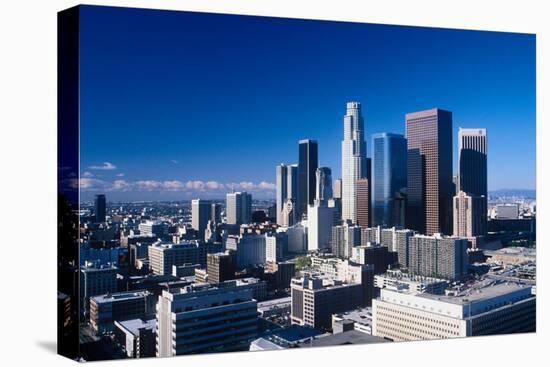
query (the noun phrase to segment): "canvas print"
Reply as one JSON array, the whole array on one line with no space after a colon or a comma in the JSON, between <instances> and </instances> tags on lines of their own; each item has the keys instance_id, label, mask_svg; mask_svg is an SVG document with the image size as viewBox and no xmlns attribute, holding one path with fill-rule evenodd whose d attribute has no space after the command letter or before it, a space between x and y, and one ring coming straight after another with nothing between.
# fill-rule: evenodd
<instances>
[{"instance_id":1,"label":"canvas print","mask_svg":"<svg viewBox=\"0 0 550 367\"><path fill-rule=\"evenodd\" d=\"M536 208L535 173L536 140L535 69L536 35L528 34L129 8L78 6L58 13L58 353L79 361L178 356L192 354L386 343L536 332Z\"/></svg>"}]
</instances>

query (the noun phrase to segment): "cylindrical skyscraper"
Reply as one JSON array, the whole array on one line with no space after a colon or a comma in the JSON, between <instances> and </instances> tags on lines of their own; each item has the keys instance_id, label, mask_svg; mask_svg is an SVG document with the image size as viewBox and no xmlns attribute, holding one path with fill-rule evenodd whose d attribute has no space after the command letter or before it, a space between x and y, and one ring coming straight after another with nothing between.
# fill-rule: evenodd
<instances>
[{"instance_id":1,"label":"cylindrical skyscraper","mask_svg":"<svg viewBox=\"0 0 550 367\"><path fill-rule=\"evenodd\" d=\"M344 138L342 142L342 221L351 220L353 224L357 222L357 180L365 177L367 173L366 160L366 144L364 140L364 123L361 111L361 104L358 102L348 102L346 114L344 117Z\"/></svg>"}]
</instances>

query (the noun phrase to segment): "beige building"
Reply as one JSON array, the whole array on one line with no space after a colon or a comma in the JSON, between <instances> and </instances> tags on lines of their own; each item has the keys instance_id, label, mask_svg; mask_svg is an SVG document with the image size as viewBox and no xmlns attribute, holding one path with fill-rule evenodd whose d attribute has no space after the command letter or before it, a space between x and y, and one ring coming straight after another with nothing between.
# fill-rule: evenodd
<instances>
[{"instance_id":1,"label":"beige building","mask_svg":"<svg viewBox=\"0 0 550 367\"><path fill-rule=\"evenodd\" d=\"M373 300L373 335L396 341L405 341L456 338L470 336L503 334L535 331L536 319L536 300L530 286L514 283L488 279L465 291L453 294L437 295L385 289L381 289L380 298Z\"/></svg>"}]
</instances>

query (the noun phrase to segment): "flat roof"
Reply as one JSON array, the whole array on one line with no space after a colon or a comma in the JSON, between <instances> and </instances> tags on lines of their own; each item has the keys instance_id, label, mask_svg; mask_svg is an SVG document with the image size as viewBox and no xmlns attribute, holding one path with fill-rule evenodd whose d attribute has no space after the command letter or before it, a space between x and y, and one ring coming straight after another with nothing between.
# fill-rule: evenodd
<instances>
[{"instance_id":1,"label":"flat roof","mask_svg":"<svg viewBox=\"0 0 550 367\"><path fill-rule=\"evenodd\" d=\"M305 347L312 346L316 347L333 346L353 344L363 344L382 343L389 342L388 340L361 332L354 330L344 332L318 338L314 340L310 343L302 343L299 347Z\"/></svg>"},{"instance_id":2,"label":"flat roof","mask_svg":"<svg viewBox=\"0 0 550 367\"><path fill-rule=\"evenodd\" d=\"M139 335L139 329L145 328L154 330L156 326L156 319L151 319L145 321L141 319L130 319L132 320L120 321L115 321L115 324L119 324L119 328L124 329L134 335Z\"/></svg>"},{"instance_id":3,"label":"flat roof","mask_svg":"<svg viewBox=\"0 0 550 367\"><path fill-rule=\"evenodd\" d=\"M147 291L137 291L133 292L123 292L113 293L95 296L90 298L97 303L103 303L120 301L124 300L137 299L146 297L150 295L151 293Z\"/></svg>"}]
</instances>

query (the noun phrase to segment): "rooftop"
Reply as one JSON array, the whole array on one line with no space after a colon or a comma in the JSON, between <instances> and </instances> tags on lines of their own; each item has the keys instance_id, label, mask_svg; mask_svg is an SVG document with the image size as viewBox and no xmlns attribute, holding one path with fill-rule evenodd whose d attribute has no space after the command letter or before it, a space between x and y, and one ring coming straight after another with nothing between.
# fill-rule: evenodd
<instances>
[{"instance_id":1,"label":"rooftop","mask_svg":"<svg viewBox=\"0 0 550 367\"><path fill-rule=\"evenodd\" d=\"M156 319L151 319L145 321L141 319L130 319L132 320L120 321L115 321L115 325L124 330L134 335L139 335L139 329L144 329L142 328L150 329L154 330L156 326Z\"/></svg>"},{"instance_id":2,"label":"rooftop","mask_svg":"<svg viewBox=\"0 0 550 367\"><path fill-rule=\"evenodd\" d=\"M327 336L321 337L310 342L300 344L300 347L306 347L310 346L317 347L333 346L355 344L365 344L380 343L389 342L388 340L361 332L353 330L348 331Z\"/></svg>"},{"instance_id":3,"label":"rooftop","mask_svg":"<svg viewBox=\"0 0 550 367\"><path fill-rule=\"evenodd\" d=\"M126 300L144 298L150 295L151 293L147 291L138 291L134 292L126 292L110 293L102 295L91 297L91 299L97 303L104 303L121 301Z\"/></svg>"}]
</instances>

